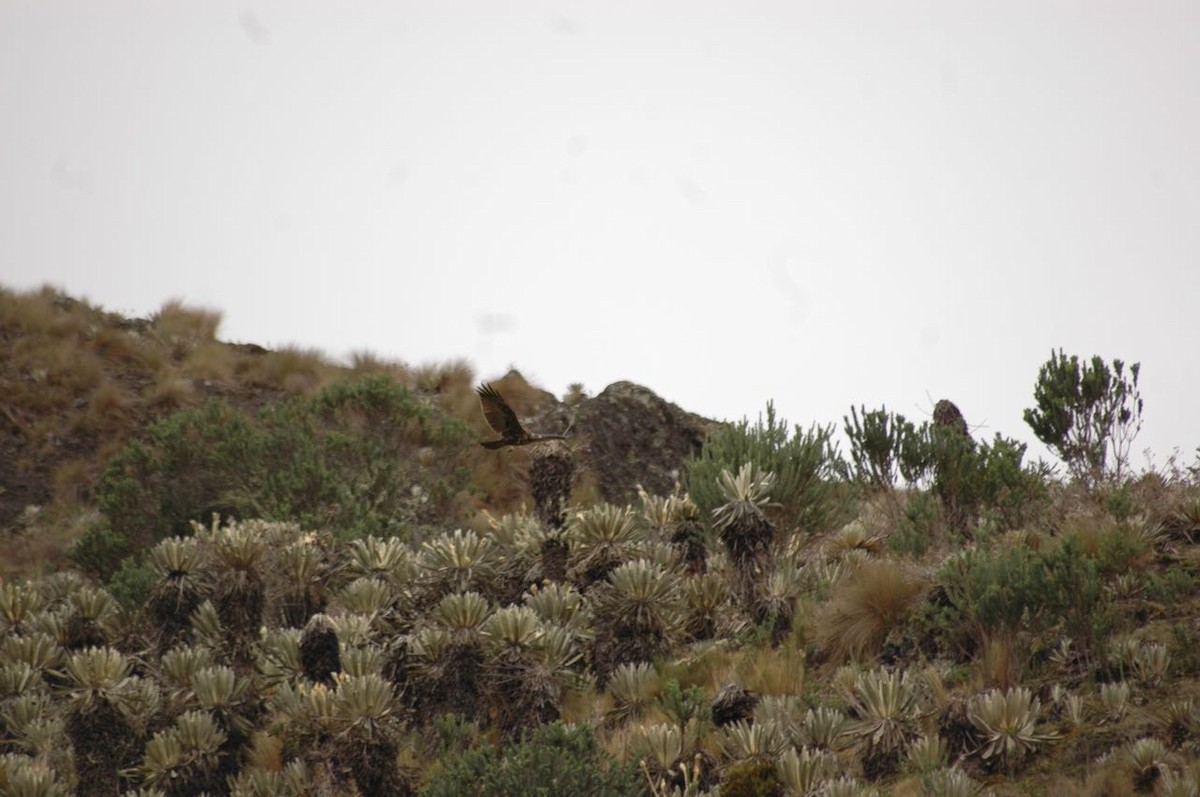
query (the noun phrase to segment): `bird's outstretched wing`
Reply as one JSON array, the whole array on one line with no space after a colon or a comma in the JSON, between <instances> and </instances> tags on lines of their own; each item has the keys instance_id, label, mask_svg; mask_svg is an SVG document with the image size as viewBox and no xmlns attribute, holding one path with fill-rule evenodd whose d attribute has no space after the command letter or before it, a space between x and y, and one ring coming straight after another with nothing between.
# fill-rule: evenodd
<instances>
[{"instance_id":1,"label":"bird's outstretched wing","mask_svg":"<svg viewBox=\"0 0 1200 797\"><path fill-rule=\"evenodd\" d=\"M514 442L528 436L526 432L521 425L516 414L490 384L483 384L476 389L485 419L490 427L506 441Z\"/></svg>"}]
</instances>

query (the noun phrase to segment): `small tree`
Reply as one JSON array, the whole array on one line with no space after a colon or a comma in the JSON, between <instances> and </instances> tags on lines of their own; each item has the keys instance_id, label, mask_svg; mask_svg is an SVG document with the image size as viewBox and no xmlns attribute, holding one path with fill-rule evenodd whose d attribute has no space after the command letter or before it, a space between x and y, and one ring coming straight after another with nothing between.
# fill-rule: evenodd
<instances>
[{"instance_id":1,"label":"small tree","mask_svg":"<svg viewBox=\"0 0 1200 797\"><path fill-rule=\"evenodd\" d=\"M852 406L850 416L844 416L843 421L846 436L850 443L850 460L855 478L861 482L889 490L895 485L898 455L906 432L911 433L912 425L900 415L889 413L885 408L869 411L864 406L860 415L858 409Z\"/></svg>"},{"instance_id":2,"label":"small tree","mask_svg":"<svg viewBox=\"0 0 1200 797\"><path fill-rule=\"evenodd\" d=\"M1113 359L1111 367L1098 356L1082 362L1074 355L1067 357L1060 348L1040 369L1034 393L1036 407L1024 410L1024 418L1039 439L1056 451L1075 477L1090 485L1107 475L1110 463L1113 477L1120 481L1127 468L1130 448L1141 427L1143 404L1138 387L1140 363L1134 363L1126 373L1124 361Z\"/></svg>"}]
</instances>

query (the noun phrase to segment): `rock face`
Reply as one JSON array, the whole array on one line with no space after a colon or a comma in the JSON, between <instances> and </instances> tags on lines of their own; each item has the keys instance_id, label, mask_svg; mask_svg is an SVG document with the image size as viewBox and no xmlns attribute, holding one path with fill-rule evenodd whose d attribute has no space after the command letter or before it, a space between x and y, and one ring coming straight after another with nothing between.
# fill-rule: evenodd
<instances>
[{"instance_id":1,"label":"rock face","mask_svg":"<svg viewBox=\"0 0 1200 797\"><path fill-rule=\"evenodd\" d=\"M581 400L574 409L572 436L586 441L586 447L580 452L583 467L593 475L601 495L608 502L621 503L636 499L638 483L652 494L667 495L681 476L683 463L689 457L698 453L707 434L717 423L686 411L663 399L647 388L622 380L610 385L597 396ZM571 414L572 410L560 406L553 412Z\"/></svg>"}]
</instances>

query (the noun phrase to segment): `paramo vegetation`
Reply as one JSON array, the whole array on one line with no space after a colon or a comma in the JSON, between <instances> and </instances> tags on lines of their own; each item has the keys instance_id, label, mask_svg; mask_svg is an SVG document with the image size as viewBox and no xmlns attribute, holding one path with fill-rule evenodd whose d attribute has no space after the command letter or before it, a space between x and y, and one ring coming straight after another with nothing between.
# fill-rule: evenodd
<instances>
[{"instance_id":1,"label":"paramo vegetation","mask_svg":"<svg viewBox=\"0 0 1200 797\"><path fill-rule=\"evenodd\" d=\"M31 500L0 537L0 795L356 795L913 795L1196 795L1200 789L1200 472L1174 460L1161 472L1133 472L1127 457L1143 413L1137 365L1054 352L1039 371L1031 365L1031 402L1023 420L1062 462L1029 462L1023 445L1003 435L976 441L957 407L944 401L920 424L882 408L851 407L841 425L789 426L769 404L757 420L716 426L684 463L675 490L603 502L577 458L588 429L520 453L483 451L473 375L464 364L415 369L363 355L340 367L311 352L274 353L217 342L218 314L171 303L150 321L127 321L51 291L0 294L6 452L5 479ZM512 401L537 392L509 378L498 387Z\"/></svg>"}]
</instances>

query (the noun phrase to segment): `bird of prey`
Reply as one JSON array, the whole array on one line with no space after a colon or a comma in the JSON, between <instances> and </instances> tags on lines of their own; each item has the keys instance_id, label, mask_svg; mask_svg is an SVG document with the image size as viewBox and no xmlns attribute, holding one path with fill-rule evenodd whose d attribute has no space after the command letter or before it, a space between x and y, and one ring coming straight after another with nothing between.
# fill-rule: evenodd
<instances>
[{"instance_id":1,"label":"bird of prey","mask_svg":"<svg viewBox=\"0 0 1200 797\"><path fill-rule=\"evenodd\" d=\"M520 446L548 440L566 440L565 435L532 435L523 428L516 414L512 409L490 384L483 384L476 389L484 416L488 424L502 438L491 441L480 441L483 447L489 449L498 449L505 446Z\"/></svg>"}]
</instances>

